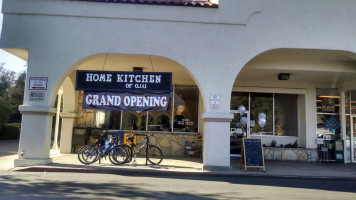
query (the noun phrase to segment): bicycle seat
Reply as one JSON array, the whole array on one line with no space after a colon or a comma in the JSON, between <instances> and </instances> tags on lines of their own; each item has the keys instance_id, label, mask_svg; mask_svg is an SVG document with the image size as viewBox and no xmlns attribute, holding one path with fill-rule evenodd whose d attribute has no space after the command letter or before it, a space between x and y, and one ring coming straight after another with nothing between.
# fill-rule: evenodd
<instances>
[{"instance_id":1,"label":"bicycle seat","mask_svg":"<svg viewBox=\"0 0 356 200\"><path fill-rule=\"evenodd\" d=\"M129 136L126 138L132 142L134 140L134 136Z\"/></svg>"}]
</instances>

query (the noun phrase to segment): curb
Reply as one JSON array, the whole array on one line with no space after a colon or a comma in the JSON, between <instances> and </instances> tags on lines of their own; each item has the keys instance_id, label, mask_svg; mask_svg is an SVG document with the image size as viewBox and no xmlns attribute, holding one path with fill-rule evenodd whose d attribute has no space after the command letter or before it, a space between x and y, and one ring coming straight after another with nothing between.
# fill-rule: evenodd
<instances>
[{"instance_id":1,"label":"curb","mask_svg":"<svg viewBox=\"0 0 356 200\"><path fill-rule=\"evenodd\" d=\"M110 174L122 175L141 176L198 176L235 177L244 177L267 178L283 178L306 179L339 180L356 180L356 177L351 177L329 176L316 176L294 175L289 175L257 173L245 173L223 172L213 171L191 172L172 171L162 170L140 169L129 169L125 168L113 169L86 168L65 168L61 167L35 166L33 167L29 167L18 169L12 169L12 171L21 172L44 172L67 173L87 173Z\"/></svg>"}]
</instances>

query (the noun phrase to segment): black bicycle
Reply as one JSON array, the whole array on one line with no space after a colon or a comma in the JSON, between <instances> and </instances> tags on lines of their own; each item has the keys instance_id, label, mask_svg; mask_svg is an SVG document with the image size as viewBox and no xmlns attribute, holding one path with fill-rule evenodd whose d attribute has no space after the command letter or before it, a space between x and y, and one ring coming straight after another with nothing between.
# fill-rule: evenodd
<instances>
[{"instance_id":1,"label":"black bicycle","mask_svg":"<svg viewBox=\"0 0 356 200\"><path fill-rule=\"evenodd\" d=\"M110 162L116 165L120 165L125 163L128 159L130 155L126 148L122 145L118 144L118 137L114 134L107 144L103 143L103 139L105 136L105 134L103 134L100 139L96 140L92 146L86 145L80 148L78 152L78 158L80 162L87 165L95 162L99 160L99 163L101 163L101 159L104 158L106 159L106 156L110 156L109 157Z\"/></svg>"},{"instance_id":2,"label":"black bicycle","mask_svg":"<svg viewBox=\"0 0 356 200\"><path fill-rule=\"evenodd\" d=\"M143 149L145 149L146 161L147 165L147 161L154 165L157 165L161 163L163 159L163 154L161 149L157 146L150 143L150 137L144 134L135 134L126 138L130 141L130 145L122 144L126 149L129 153L129 156L125 162L128 163L133 162L131 161L136 162L136 158L139 153ZM134 137L137 136L143 136L144 138L145 139L141 142L137 143L134 142Z\"/></svg>"}]
</instances>

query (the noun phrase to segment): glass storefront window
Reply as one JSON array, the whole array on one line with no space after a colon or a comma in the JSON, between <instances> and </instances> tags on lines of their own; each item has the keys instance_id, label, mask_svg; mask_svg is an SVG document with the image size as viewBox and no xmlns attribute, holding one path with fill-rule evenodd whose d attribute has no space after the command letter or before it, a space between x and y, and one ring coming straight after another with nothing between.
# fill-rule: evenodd
<instances>
[{"instance_id":1,"label":"glass storefront window","mask_svg":"<svg viewBox=\"0 0 356 200\"><path fill-rule=\"evenodd\" d=\"M248 109L249 105L249 93L247 92L232 92L231 99L230 109L233 110L238 110L238 107L242 105L245 106L246 109Z\"/></svg>"},{"instance_id":2,"label":"glass storefront window","mask_svg":"<svg viewBox=\"0 0 356 200\"><path fill-rule=\"evenodd\" d=\"M345 112L346 114L350 114L351 97L350 92L345 92Z\"/></svg>"},{"instance_id":3,"label":"glass storefront window","mask_svg":"<svg viewBox=\"0 0 356 200\"><path fill-rule=\"evenodd\" d=\"M346 140L345 145L346 143L346 149L345 156L347 161L351 161L351 124L350 115L346 115L345 120L346 118Z\"/></svg>"},{"instance_id":4,"label":"glass storefront window","mask_svg":"<svg viewBox=\"0 0 356 200\"><path fill-rule=\"evenodd\" d=\"M251 101L250 106L251 112L250 116L251 122L250 120L250 125L252 129L251 135L273 135L273 120L274 122L273 115L273 94L269 93L251 93ZM261 126L259 122L259 117L258 117L260 113L264 113L266 116L266 122L264 127Z\"/></svg>"},{"instance_id":5,"label":"glass storefront window","mask_svg":"<svg viewBox=\"0 0 356 200\"><path fill-rule=\"evenodd\" d=\"M340 118L339 114L340 106L340 98L338 90L334 88L317 88L316 93L317 91L317 97L316 101L317 109L317 137L321 137L325 134L331 135L332 139L341 139L340 124Z\"/></svg>"},{"instance_id":6,"label":"glass storefront window","mask_svg":"<svg viewBox=\"0 0 356 200\"><path fill-rule=\"evenodd\" d=\"M346 160L349 161L355 162L356 160L356 109L356 90L352 90L345 92L345 109L346 117L345 115L346 121L346 153L345 151Z\"/></svg>"},{"instance_id":7,"label":"glass storefront window","mask_svg":"<svg viewBox=\"0 0 356 200\"><path fill-rule=\"evenodd\" d=\"M249 93L247 92L232 92L230 107L231 110L238 110L239 106L244 106L247 111L249 107ZM242 129L243 127L240 122L242 116L239 114L234 114L234 118L232 120L230 124L230 130L231 134L235 132L242 133ZM246 113L244 116L246 117Z\"/></svg>"},{"instance_id":8,"label":"glass storefront window","mask_svg":"<svg viewBox=\"0 0 356 200\"><path fill-rule=\"evenodd\" d=\"M199 96L198 89L195 87L181 86L177 86L176 88L175 86L174 105L174 110L173 131L176 132L197 132L198 123L198 102Z\"/></svg>"},{"instance_id":9,"label":"glass storefront window","mask_svg":"<svg viewBox=\"0 0 356 200\"><path fill-rule=\"evenodd\" d=\"M108 116L110 116L108 122L109 120L108 124L110 124L106 127L109 129L120 129L121 119L121 111L107 111L106 114Z\"/></svg>"},{"instance_id":10,"label":"glass storefront window","mask_svg":"<svg viewBox=\"0 0 356 200\"><path fill-rule=\"evenodd\" d=\"M141 131L159 131L172 132L172 126L174 132L198 132L198 114L199 92L196 86L175 86L175 94L171 95L170 102L171 105L169 111L164 112L152 111L109 111L97 110L95 111L96 119L95 124L101 127L112 129L134 130ZM175 118L172 120L172 115Z\"/></svg>"},{"instance_id":11,"label":"glass storefront window","mask_svg":"<svg viewBox=\"0 0 356 200\"><path fill-rule=\"evenodd\" d=\"M149 120L148 123L148 131L171 131L171 125L170 127L171 121L171 109L170 111L162 112L150 112L148 113L152 116L152 120Z\"/></svg>"},{"instance_id":12,"label":"glass storefront window","mask_svg":"<svg viewBox=\"0 0 356 200\"><path fill-rule=\"evenodd\" d=\"M124 111L123 114L122 125L122 129L127 130L137 130L138 128L137 124L138 122L138 118L137 113L134 112L136 111Z\"/></svg>"},{"instance_id":13,"label":"glass storefront window","mask_svg":"<svg viewBox=\"0 0 356 200\"><path fill-rule=\"evenodd\" d=\"M297 101L298 95L294 94L283 94L261 93L235 92L232 92L231 101L231 110L238 110L238 106L245 105L246 110L251 109L250 114L250 121L251 135L264 135L287 136L298 136L298 124ZM230 132L232 133L235 131L241 132L242 128L240 121L242 116L238 114L234 114L234 118L230 125ZM266 115L266 124L259 120L259 115L262 113Z\"/></svg>"},{"instance_id":14,"label":"glass storefront window","mask_svg":"<svg viewBox=\"0 0 356 200\"><path fill-rule=\"evenodd\" d=\"M317 106L317 113L339 113L340 103L339 101L340 97L337 89L331 88L325 88L319 89L318 87L317 92L317 98L316 102Z\"/></svg>"},{"instance_id":15,"label":"glass storefront window","mask_svg":"<svg viewBox=\"0 0 356 200\"><path fill-rule=\"evenodd\" d=\"M350 93L351 101L351 114L356 114L356 90L354 90L350 91L351 95Z\"/></svg>"},{"instance_id":16,"label":"glass storefront window","mask_svg":"<svg viewBox=\"0 0 356 200\"><path fill-rule=\"evenodd\" d=\"M298 136L298 127L296 122L298 121L297 116L297 95L291 94L274 94L275 108L275 134L279 136Z\"/></svg>"},{"instance_id":17,"label":"glass storefront window","mask_svg":"<svg viewBox=\"0 0 356 200\"><path fill-rule=\"evenodd\" d=\"M98 127L101 128L105 127L105 111L100 111L102 110L95 112L95 122L94 127Z\"/></svg>"}]
</instances>

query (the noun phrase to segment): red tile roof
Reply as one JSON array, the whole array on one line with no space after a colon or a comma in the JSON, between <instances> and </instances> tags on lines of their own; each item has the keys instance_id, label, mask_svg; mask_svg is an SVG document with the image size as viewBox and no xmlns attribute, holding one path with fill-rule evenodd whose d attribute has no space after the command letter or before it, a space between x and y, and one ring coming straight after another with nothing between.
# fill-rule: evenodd
<instances>
[{"instance_id":1,"label":"red tile roof","mask_svg":"<svg viewBox=\"0 0 356 200\"><path fill-rule=\"evenodd\" d=\"M195 7L214 8L218 8L218 4L215 4L209 1L203 1L181 0L70 0L73 1L81 1L96 2L115 3L119 3L138 4L142 4L157 5L176 6L182 6Z\"/></svg>"}]
</instances>

